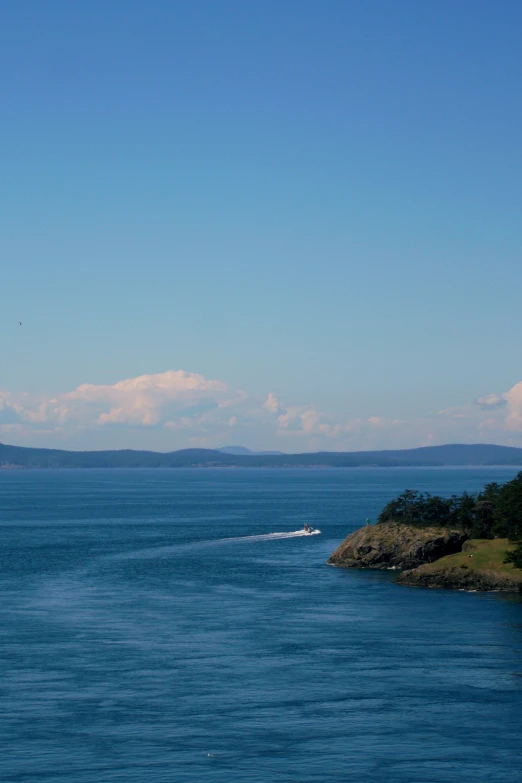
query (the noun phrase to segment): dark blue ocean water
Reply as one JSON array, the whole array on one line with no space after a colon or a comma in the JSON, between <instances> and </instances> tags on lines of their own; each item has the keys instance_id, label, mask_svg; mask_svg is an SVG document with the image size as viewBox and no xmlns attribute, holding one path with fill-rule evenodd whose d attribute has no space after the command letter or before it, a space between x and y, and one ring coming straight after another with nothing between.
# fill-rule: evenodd
<instances>
[{"instance_id":1,"label":"dark blue ocean water","mask_svg":"<svg viewBox=\"0 0 522 783\"><path fill-rule=\"evenodd\" d=\"M341 782L432 783L518 780L522 766L522 602L513 596L413 589L393 585L393 572L342 571L324 564L344 535L376 515L385 502L407 486L447 494L480 488L485 481L511 479L516 468L444 469L77 471L0 471L0 742L0 778L3 783L117 783ZM271 533L297 531L307 520L323 531L316 537L266 537Z\"/></svg>"}]
</instances>

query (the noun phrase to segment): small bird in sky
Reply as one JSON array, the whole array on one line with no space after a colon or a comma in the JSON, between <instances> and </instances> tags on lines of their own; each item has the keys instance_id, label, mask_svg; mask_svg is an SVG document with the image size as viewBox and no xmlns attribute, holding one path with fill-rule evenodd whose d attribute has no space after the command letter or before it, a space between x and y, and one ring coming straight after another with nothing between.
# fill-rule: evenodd
<instances>
[{"instance_id":1,"label":"small bird in sky","mask_svg":"<svg viewBox=\"0 0 522 783\"><path fill-rule=\"evenodd\" d=\"M23 322L18 321L20 322L18 322L21 327L22 323Z\"/></svg>"}]
</instances>

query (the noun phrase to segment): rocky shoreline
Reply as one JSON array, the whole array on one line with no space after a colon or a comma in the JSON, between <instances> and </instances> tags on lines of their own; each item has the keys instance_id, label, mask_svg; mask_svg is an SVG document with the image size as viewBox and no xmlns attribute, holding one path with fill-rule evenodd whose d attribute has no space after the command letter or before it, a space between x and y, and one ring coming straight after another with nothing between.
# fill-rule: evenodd
<instances>
[{"instance_id":1,"label":"rocky shoreline","mask_svg":"<svg viewBox=\"0 0 522 783\"><path fill-rule=\"evenodd\" d=\"M436 527L420 527L401 525L394 523L368 525L350 534L336 549L328 560L328 564L348 568L386 568L413 569L423 564L432 562L444 556L461 551L467 536L460 531Z\"/></svg>"},{"instance_id":2,"label":"rocky shoreline","mask_svg":"<svg viewBox=\"0 0 522 783\"><path fill-rule=\"evenodd\" d=\"M503 562L508 544L507 540L468 540L463 546L462 552L442 558L435 562L423 565L414 569L403 571L396 580L398 584L413 586L464 590L522 592L522 571Z\"/></svg>"},{"instance_id":3,"label":"rocky shoreline","mask_svg":"<svg viewBox=\"0 0 522 783\"><path fill-rule=\"evenodd\" d=\"M506 551L510 545L506 539L487 540L483 539L469 540L467 535L461 531L438 527L417 527L390 522L366 526L350 534L336 549L328 560L329 565L346 568L379 569L401 569L395 583L409 586L484 591L522 592L522 570L504 563Z\"/></svg>"},{"instance_id":4,"label":"rocky shoreline","mask_svg":"<svg viewBox=\"0 0 522 783\"><path fill-rule=\"evenodd\" d=\"M484 591L499 591L518 592L522 586L522 582L518 579L514 579L490 570L464 571L458 567L437 569L432 571L426 569L422 566L416 569L402 572L397 578L396 583L403 585L421 587Z\"/></svg>"}]
</instances>

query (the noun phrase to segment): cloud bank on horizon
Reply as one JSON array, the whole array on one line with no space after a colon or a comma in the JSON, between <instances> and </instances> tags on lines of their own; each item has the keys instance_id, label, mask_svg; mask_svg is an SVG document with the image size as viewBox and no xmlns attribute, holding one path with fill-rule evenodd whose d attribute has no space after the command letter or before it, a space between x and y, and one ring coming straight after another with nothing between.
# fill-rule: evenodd
<instances>
[{"instance_id":1,"label":"cloud bank on horizon","mask_svg":"<svg viewBox=\"0 0 522 783\"><path fill-rule=\"evenodd\" d=\"M0 391L0 438L13 444L73 448L153 448L171 450L187 447L218 447L232 442L256 448L276 448L287 451L348 450L410 447L451 442L493 442L519 446L522 442L522 381L503 394L489 394L465 406L444 409L430 417L394 420L375 415L366 419L354 418L339 423L313 405L286 404L273 395L250 395L219 380L208 380L202 375L181 370L170 370L162 373L144 375L119 381L112 385L82 384L73 390L52 396Z\"/></svg>"}]
</instances>

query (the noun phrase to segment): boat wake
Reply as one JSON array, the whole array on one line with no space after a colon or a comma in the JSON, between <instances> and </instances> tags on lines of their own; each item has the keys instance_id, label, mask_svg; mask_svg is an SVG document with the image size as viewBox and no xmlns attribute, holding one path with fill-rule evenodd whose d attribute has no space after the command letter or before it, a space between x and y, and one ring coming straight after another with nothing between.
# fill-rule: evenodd
<instances>
[{"instance_id":1,"label":"boat wake","mask_svg":"<svg viewBox=\"0 0 522 783\"><path fill-rule=\"evenodd\" d=\"M309 532L302 530L291 532L276 532L272 533L237 537L221 539L215 543L222 542L261 541L278 540L291 538L306 537L312 535L316 535L322 533L317 528Z\"/></svg>"},{"instance_id":2,"label":"boat wake","mask_svg":"<svg viewBox=\"0 0 522 783\"><path fill-rule=\"evenodd\" d=\"M106 556L101 559L106 560L116 560L151 559L161 557L166 557L177 554L182 550L197 548L217 546L224 544L237 543L236 544L289 539L317 535L322 532L316 528L311 531L306 531L302 529L292 532L276 532L265 534L251 535L187 542L169 546L143 549L135 551Z\"/></svg>"}]
</instances>

